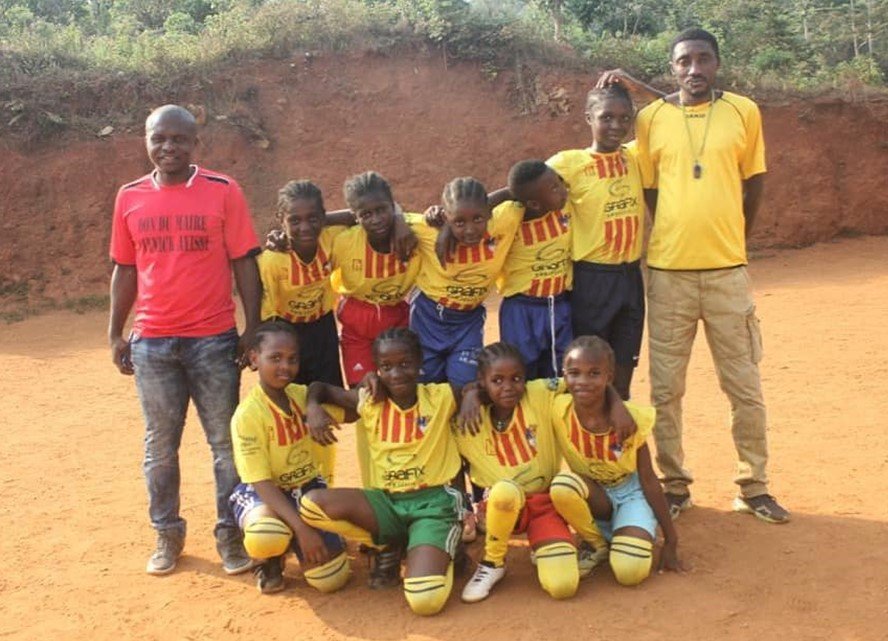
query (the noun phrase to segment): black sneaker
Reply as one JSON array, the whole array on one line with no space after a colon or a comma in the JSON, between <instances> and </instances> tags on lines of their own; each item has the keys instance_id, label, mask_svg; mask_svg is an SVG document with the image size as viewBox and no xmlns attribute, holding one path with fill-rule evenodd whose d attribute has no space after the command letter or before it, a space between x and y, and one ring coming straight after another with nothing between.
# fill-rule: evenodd
<instances>
[{"instance_id":1,"label":"black sneaker","mask_svg":"<svg viewBox=\"0 0 888 641\"><path fill-rule=\"evenodd\" d=\"M151 575L159 576L169 574L174 571L178 559L184 547L185 540L184 535L168 531L164 531L157 534L156 549L149 559L146 568L146 572Z\"/></svg>"},{"instance_id":2,"label":"black sneaker","mask_svg":"<svg viewBox=\"0 0 888 641\"><path fill-rule=\"evenodd\" d=\"M733 510L737 512L752 514L763 521L774 524L783 524L789 522L791 517L790 512L777 503L776 499L768 493L750 498L736 497L733 503Z\"/></svg>"},{"instance_id":3,"label":"black sneaker","mask_svg":"<svg viewBox=\"0 0 888 641\"><path fill-rule=\"evenodd\" d=\"M370 573L368 584L371 589L384 589L396 587L402 583L400 574L402 550L398 547L390 546L382 550L367 549L370 565Z\"/></svg>"},{"instance_id":4,"label":"black sneaker","mask_svg":"<svg viewBox=\"0 0 888 641\"><path fill-rule=\"evenodd\" d=\"M257 580L257 587L262 594L271 594L282 591L285 587L283 573L285 562L285 556L280 556L269 559L254 567L253 570Z\"/></svg>"},{"instance_id":5,"label":"black sneaker","mask_svg":"<svg viewBox=\"0 0 888 641\"><path fill-rule=\"evenodd\" d=\"M692 507L693 503L689 494L678 494L670 492L664 492L664 495L670 515L673 520L677 519L682 512Z\"/></svg>"}]
</instances>

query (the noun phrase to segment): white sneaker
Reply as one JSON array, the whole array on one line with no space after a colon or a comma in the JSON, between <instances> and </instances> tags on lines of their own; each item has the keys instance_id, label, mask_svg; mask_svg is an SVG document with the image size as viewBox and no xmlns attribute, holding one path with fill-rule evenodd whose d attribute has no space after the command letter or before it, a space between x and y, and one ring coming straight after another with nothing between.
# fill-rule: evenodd
<instances>
[{"instance_id":1,"label":"white sneaker","mask_svg":"<svg viewBox=\"0 0 888 641\"><path fill-rule=\"evenodd\" d=\"M578 549L578 565L580 578L585 578L591 575L595 568L608 562L609 552L608 548L605 546L597 549L592 547L588 542L582 541Z\"/></svg>"},{"instance_id":2,"label":"white sneaker","mask_svg":"<svg viewBox=\"0 0 888 641\"><path fill-rule=\"evenodd\" d=\"M505 566L493 567L483 564L479 564L473 576L463 589L461 597L464 602L471 603L481 601L487 597L495 584L501 580L505 574Z\"/></svg>"}]
</instances>

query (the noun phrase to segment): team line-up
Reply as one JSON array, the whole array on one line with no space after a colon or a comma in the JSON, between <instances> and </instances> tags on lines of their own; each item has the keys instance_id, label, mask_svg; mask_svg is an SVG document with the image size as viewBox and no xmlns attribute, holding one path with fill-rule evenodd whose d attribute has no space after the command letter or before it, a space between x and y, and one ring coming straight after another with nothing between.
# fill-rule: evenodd
<instances>
[{"instance_id":1,"label":"team line-up","mask_svg":"<svg viewBox=\"0 0 888 641\"><path fill-rule=\"evenodd\" d=\"M401 586L411 610L426 615L441 611L452 590L454 563L479 533L484 535L481 559L461 594L465 602L482 601L503 577L510 536L526 533L541 587L556 600L575 595L581 578L607 563L619 584L637 585L651 573L658 529L663 541L658 557L661 569L681 570L674 519L692 504L682 445L681 398L698 320L703 322L721 386L731 403L739 492L733 508L772 523L786 523L790 514L768 493L765 411L760 381L761 338L746 267L745 239L759 206L765 164L760 112L750 99L714 88L720 53L714 36L689 28L671 43L670 63L679 91L663 95L618 70L604 73L585 101L592 145L513 165L505 187L492 192L474 178L456 178L444 187L441 204L421 214L401 211L389 183L373 170L351 177L343 185L348 210L327 213L320 189L309 180L291 181L278 192L278 227L260 251L245 198L233 178L191 164L198 128L189 111L171 104L154 110L146 122L146 148L155 170L119 190L112 225L111 354L121 373L134 375L146 425L144 470L157 546L147 565L148 574L171 574L185 545L186 523L179 513L179 448L188 401L193 400L213 453L217 515L215 540L227 574L254 570L262 593L284 590L284 558L294 551L307 584L325 593L339 590L350 577L345 541L357 542L371 557L370 587ZM333 484L339 430L354 431L362 488L343 488ZM653 408L627 401L641 346L647 300ZM485 300L495 286L501 296L498 342L484 346ZM238 336L230 285L232 270L243 303L246 329ZM646 210L654 220L647 252L647 297L640 264ZM258 373L258 384L239 402L240 368L248 364ZM658 478L647 441L655 439ZM125 322L134 307L132 330L124 336ZM650 103L635 115L633 99ZM634 119L636 140L626 143Z\"/></svg>"}]
</instances>

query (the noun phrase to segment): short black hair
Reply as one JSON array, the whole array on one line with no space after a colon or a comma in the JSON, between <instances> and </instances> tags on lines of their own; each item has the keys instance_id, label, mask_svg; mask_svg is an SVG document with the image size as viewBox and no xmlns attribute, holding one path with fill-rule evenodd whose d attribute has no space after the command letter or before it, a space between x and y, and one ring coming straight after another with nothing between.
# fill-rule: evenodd
<instances>
[{"instance_id":1,"label":"short black hair","mask_svg":"<svg viewBox=\"0 0 888 641\"><path fill-rule=\"evenodd\" d=\"M319 187L309 180L294 180L289 182L278 191L277 212L278 219L282 218L284 213L290 208L295 200L303 199L316 201L322 213L325 211L322 193Z\"/></svg>"},{"instance_id":2,"label":"short black hair","mask_svg":"<svg viewBox=\"0 0 888 641\"><path fill-rule=\"evenodd\" d=\"M627 89L622 84L612 84L605 87L592 89L588 93L586 99L585 113L589 115L597 105L605 100L612 99L624 100L628 105L630 110L634 110L634 105L631 97Z\"/></svg>"},{"instance_id":3,"label":"short black hair","mask_svg":"<svg viewBox=\"0 0 888 641\"><path fill-rule=\"evenodd\" d=\"M564 362L565 364L572 351L579 349L582 350L588 350L594 357L604 358L613 373L615 366L615 355L613 350L609 343L600 337L593 335L584 335L575 338L568 346L564 353Z\"/></svg>"},{"instance_id":4,"label":"short black hair","mask_svg":"<svg viewBox=\"0 0 888 641\"><path fill-rule=\"evenodd\" d=\"M544 161L536 159L530 159L517 162L511 168L508 175L508 188L514 198L520 201L524 201L525 197L523 192L525 187L547 172L550 168Z\"/></svg>"},{"instance_id":5,"label":"short black hair","mask_svg":"<svg viewBox=\"0 0 888 641\"><path fill-rule=\"evenodd\" d=\"M250 344L250 349L259 350L264 339L271 335L281 333L289 335L294 341L298 350L299 346L299 336L295 327L291 324L282 320L268 320L259 324L253 334Z\"/></svg>"},{"instance_id":6,"label":"short black hair","mask_svg":"<svg viewBox=\"0 0 888 641\"><path fill-rule=\"evenodd\" d=\"M496 342L483 347L476 357L479 376L488 370L495 361L502 359L512 359L521 364L522 368L527 368L524 359L519 349L512 344L505 342Z\"/></svg>"},{"instance_id":7,"label":"short black hair","mask_svg":"<svg viewBox=\"0 0 888 641\"><path fill-rule=\"evenodd\" d=\"M389 200L393 202L393 197L390 185L385 178L375 171L368 171L350 177L344 182L343 190L345 199L349 207L353 210L357 207L358 199L368 194L375 193L381 194Z\"/></svg>"},{"instance_id":8,"label":"short black hair","mask_svg":"<svg viewBox=\"0 0 888 641\"><path fill-rule=\"evenodd\" d=\"M679 33L672 41L670 45L670 59L672 59L677 45L682 42L695 40L709 43L712 47L716 56L716 59L720 60L719 46L716 37L711 33L701 28L694 27L686 29Z\"/></svg>"},{"instance_id":9,"label":"short black hair","mask_svg":"<svg viewBox=\"0 0 888 641\"><path fill-rule=\"evenodd\" d=\"M167 104L153 110L146 119L145 126L146 134L152 130L160 121L166 118L174 118L184 124L196 135L197 129L197 124L194 115L187 109L179 105Z\"/></svg>"},{"instance_id":10,"label":"short black hair","mask_svg":"<svg viewBox=\"0 0 888 641\"><path fill-rule=\"evenodd\" d=\"M411 351L415 355L421 364L422 360L422 347L418 335L414 332L407 328L401 327L393 327L385 330L378 335L372 344L372 355L375 363L377 361L380 345L385 342L396 342L401 343Z\"/></svg>"}]
</instances>

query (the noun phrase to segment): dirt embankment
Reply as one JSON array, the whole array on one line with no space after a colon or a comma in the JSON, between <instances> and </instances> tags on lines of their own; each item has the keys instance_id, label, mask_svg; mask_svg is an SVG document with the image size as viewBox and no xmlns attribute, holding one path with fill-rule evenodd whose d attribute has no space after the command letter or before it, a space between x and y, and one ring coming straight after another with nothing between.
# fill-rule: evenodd
<instances>
[{"instance_id":1,"label":"dirt embankment","mask_svg":"<svg viewBox=\"0 0 888 641\"><path fill-rule=\"evenodd\" d=\"M310 177L322 186L330 207L342 206L341 183L346 176L372 167L390 178L399 200L408 208L420 208L437 199L444 182L457 175L475 175L492 188L503 183L510 164L523 157L544 157L558 150L588 144L588 131L582 117L583 97L592 79L579 73L542 68L524 73L518 83L514 73L487 74L471 63L445 66L439 58L320 57L310 62L273 61L243 67L215 83L216 91L192 95L192 102L207 108L200 163L234 175L243 185L252 206L257 229L264 232L270 223L275 190L290 178ZM50 302L60 305L106 292L109 268L106 256L111 211L117 186L148 171L138 129L146 110L117 125L115 133L100 140L59 140L27 153L0 139L0 199L3 203L0 242L0 312L7 316ZM763 107L770 170L766 202L752 240L757 247L803 245L841 235L888 233L888 196L883 188L888 161L888 103L817 102L768 104Z\"/></svg>"}]
</instances>

